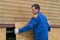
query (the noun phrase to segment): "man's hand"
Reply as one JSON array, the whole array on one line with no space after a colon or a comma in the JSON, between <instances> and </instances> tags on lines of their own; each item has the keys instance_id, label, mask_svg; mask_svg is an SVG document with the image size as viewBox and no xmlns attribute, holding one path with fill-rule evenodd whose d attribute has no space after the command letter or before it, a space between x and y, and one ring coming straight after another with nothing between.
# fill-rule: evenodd
<instances>
[{"instance_id":1,"label":"man's hand","mask_svg":"<svg viewBox=\"0 0 60 40\"><path fill-rule=\"evenodd\" d=\"M54 28L51 28L51 32L53 29Z\"/></svg>"},{"instance_id":2,"label":"man's hand","mask_svg":"<svg viewBox=\"0 0 60 40\"><path fill-rule=\"evenodd\" d=\"M15 28L17 29L14 29L15 34L18 34L19 33L19 29Z\"/></svg>"}]
</instances>

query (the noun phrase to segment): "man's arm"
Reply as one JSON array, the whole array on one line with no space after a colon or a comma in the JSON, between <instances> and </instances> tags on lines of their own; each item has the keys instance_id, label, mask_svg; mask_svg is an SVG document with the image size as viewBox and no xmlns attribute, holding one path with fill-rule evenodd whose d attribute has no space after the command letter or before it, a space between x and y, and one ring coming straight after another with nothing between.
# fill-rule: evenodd
<instances>
[{"instance_id":1,"label":"man's arm","mask_svg":"<svg viewBox=\"0 0 60 40\"><path fill-rule=\"evenodd\" d=\"M19 29L19 33L25 32L30 30L34 28L37 24L38 20L37 18L31 18L31 19L27 25L21 29Z\"/></svg>"},{"instance_id":2,"label":"man's arm","mask_svg":"<svg viewBox=\"0 0 60 40\"><path fill-rule=\"evenodd\" d=\"M38 20L37 18L32 17L31 19L26 26L21 29L18 29L14 30L17 31L19 33L25 32L30 30L34 28L37 24Z\"/></svg>"}]
</instances>

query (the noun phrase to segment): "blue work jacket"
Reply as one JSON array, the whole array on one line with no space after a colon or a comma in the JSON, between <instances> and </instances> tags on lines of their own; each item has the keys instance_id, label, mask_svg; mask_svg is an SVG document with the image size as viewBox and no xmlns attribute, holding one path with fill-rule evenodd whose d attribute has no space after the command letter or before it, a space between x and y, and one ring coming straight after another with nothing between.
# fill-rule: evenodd
<instances>
[{"instance_id":1,"label":"blue work jacket","mask_svg":"<svg viewBox=\"0 0 60 40\"><path fill-rule=\"evenodd\" d=\"M30 30L33 29L34 40L48 40L48 32L51 28L49 24L48 25L48 21L45 15L43 15L39 10L37 14L39 14L35 17L32 17L31 19L26 26L21 29L19 29L19 33L25 32Z\"/></svg>"}]
</instances>

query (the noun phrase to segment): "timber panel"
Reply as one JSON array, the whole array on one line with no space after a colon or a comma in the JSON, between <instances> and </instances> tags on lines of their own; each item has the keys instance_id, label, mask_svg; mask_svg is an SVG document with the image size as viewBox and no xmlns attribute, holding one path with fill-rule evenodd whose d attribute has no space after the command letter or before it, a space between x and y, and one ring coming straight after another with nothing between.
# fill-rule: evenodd
<instances>
[{"instance_id":1,"label":"timber panel","mask_svg":"<svg viewBox=\"0 0 60 40\"><path fill-rule=\"evenodd\" d=\"M0 28L0 40L6 40L6 28Z\"/></svg>"}]
</instances>

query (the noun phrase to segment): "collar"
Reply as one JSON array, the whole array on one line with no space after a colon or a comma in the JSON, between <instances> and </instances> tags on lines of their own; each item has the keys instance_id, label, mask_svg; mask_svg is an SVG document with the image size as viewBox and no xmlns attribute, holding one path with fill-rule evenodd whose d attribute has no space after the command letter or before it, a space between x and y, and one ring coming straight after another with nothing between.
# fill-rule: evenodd
<instances>
[{"instance_id":1,"label":"collar","mask_svg":"<svg viewBox=\"0 0 60 40\"><path fill-rule=\"evenodd\" d=\"M34 14L33 16L35 19L38 15L39 14Z\"/></svg>"}]
</instances>

